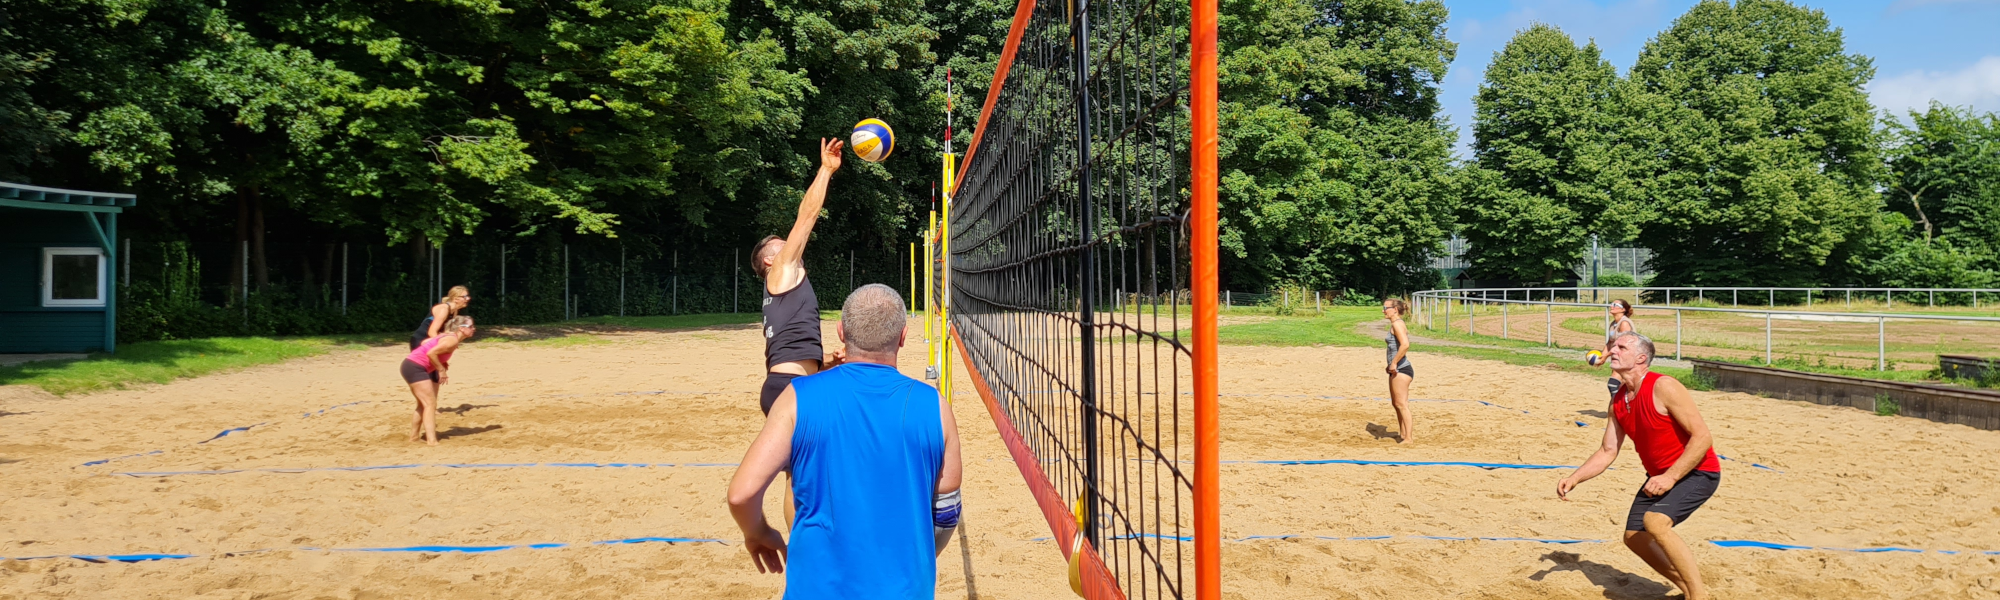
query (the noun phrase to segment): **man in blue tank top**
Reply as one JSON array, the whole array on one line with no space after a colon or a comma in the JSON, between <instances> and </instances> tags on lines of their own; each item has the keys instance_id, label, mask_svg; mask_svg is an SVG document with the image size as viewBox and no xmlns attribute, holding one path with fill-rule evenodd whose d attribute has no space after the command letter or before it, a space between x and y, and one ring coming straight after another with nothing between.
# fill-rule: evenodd
<instances>
[{"instance_id":1,"label":"man in blue tank top","mask_svg":"<svg viewBox=\"0 0 2000 600\"><path fill-rule=\"evenodd\" d=\"M845 300L837 332L846 347L846 361L838 367L792 380L771 409L764 426L729 484L730 511L745 535L745 545L759 571L786 574L785 599L850 598L935 598L936 556L957 520L961 468L955 419L935 388L897 372L896 359L904 340L905 307L899 295L886 285L872 284L857 290ZM776 475L787 467L792 474L796 516L788 541L765 519L763 494Z\"/></svg>"}]
</instances>

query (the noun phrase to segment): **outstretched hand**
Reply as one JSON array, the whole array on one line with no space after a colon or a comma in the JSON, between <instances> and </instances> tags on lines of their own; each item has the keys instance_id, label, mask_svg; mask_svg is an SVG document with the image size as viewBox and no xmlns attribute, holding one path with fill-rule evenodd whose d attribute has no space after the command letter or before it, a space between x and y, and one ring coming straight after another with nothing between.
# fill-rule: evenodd
<instances>
[{"instance_id":1,"label":"outstretched hand","mask_svg":"<svg viewBox=\"0 0 2000 600\"><path fill-rule=\"evenodd\" d=\"M843 158L842 153L844 142L837 139L828 140L822 137L820 156L823 170L836 171L841 167Z\"/></svg>"}]
</instances>

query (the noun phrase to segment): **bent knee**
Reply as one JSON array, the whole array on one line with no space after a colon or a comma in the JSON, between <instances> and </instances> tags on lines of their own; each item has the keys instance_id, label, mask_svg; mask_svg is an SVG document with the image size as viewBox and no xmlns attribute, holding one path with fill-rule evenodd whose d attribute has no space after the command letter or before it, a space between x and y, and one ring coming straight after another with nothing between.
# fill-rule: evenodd
<instances>
[{"instance_id":1,"label":"bent knee","mask_svg":"<svg viewBox=\"0 0 2000 600\"><path fill-rule=\"evenodd\" d=\"M1647 532L1657 533L1664 531L1670 531L1675 524L1671 516L1657 512L1648 512L1643 515L1643 524Z\"/></svg>"}]
</instances>

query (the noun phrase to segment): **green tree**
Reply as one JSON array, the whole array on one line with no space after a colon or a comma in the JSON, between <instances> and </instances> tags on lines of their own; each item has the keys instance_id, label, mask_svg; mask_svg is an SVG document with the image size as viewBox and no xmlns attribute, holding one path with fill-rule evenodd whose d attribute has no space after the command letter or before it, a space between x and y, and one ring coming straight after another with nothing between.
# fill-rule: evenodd
<instances>
[{"instance_id":1,"label":"green tree","mask_svg":"<svg viewBox=\"0 0 2000 600\"><path fill-rule=\"evenodd\" d=\"M1933 103L1926 111L1909 111L1907 122L1892 118L1883 119L1887 140L1885 150L1887 206L1908 216L1919 228L1924 243L1937 239L1972 255L1976 263L1988 269L2000 269L2000 114L1976 114L1970 110Z\"/></svg>"},{"instance_id":2,"label":"green tree","mask_svg":"<svg viewBox=\"0 0 2000 600\"><path fill-rule=\"evenodd\" d=\"M1604 59L1594 42L1578 47L1567 34L1552 26L1537 24L1521 31L1495 56L1475 97L1474 162L1461 210L1462 234L1469 242L1467 257L1476 276L1527 282L1552 282L1567 278L1570 268L1583 260L1593 234L1617 241L1638 233L1632 181L1625 175L1626 152L1619 139L1622 128L1614 106L1620 81L1614 67Z\"/></svg>"},{"instance_id":3,"label":"green tree","mask_svg":"<svg viewBox=\"0 0 2000 600\"><path fill-rule=\"evenodd\" d=\"M1317 287L1396 291L1429 284L1433 276L1422 265L1452 230L1457 185L1449 154L1455 135L1438 116L1437 87L1457 49L1445 36L1446 8L1437 0L1236 0L1225 3L1220 28L1220 186L1224 285L1256 289L1284 281Z\"/></svg>"},{"instance_id":4,"label":"green tree","mask_svg":"<svg viewBox=\"0 0 2000 600\"><path fill-rule=\"evenodd\" d=\"M1647 215L1638 240L1653 251L1657 283L1677 285L1800 285L1818 282L1833 253L1865 231L1870 217L1882 204L1872 187L1878 166L1871 110L1862 87L1874 73L1867 57L1845 53L1840 30L1831 27L1823 13L1778 0L1741 0L1735 4L1709 0L1695 6L1644 47L1629 76L1634 92L1622 95L1628 135L1640 153L1632 175L1640 181Z\"/></svg>"}]
</instances>

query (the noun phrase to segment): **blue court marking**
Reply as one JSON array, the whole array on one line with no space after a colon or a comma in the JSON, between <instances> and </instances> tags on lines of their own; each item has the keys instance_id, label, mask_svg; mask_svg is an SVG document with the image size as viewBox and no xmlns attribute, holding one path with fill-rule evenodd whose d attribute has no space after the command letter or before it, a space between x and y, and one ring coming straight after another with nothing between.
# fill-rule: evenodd
<instances>
[{"instance_id":1,"label":"blue court marking","mask_svg":"<svg viewBox=\"0 0 2000 600\"><path fill-rule=\"evenodd\" d=\"M616 540L609 540L592 542L592 545L615 545L649 543L666 543L670 544L693 543L709 543L728 544L721 539L701 538L659 537L639 537Z\"/></svg>"},{"instance_id":2,"label":"blue court marking","mask_svg":"<svg viewBox=\"0 0 2000 600\"><path fill-rule=\"evenodd\" d=\"M316 411L303 414L301 418L310 418L336 409L363 404L371 403L375 401L357 401L333 406Z\"/></svg>"},{"instance_id":3,"label":"blue court marking","mask_svg":"<svg viewBox=\"0 0 2000 600\"><path fill-rule=\"evenodd\" d=\"M363 466L280 468L254 468L211 470L118 472L111 474L135 477L160 477L186 475L221 475L243 473L273 473L292 474L321 471L346 471L351 472L381 470L425 468L478 469L517 468L669 468L692 467L736 467L737 463L446 463L442 464L410 464Z\"/></svg>"},{"instance_id":4,"label":"blue court marking","mask_svg":"<svg viewBox=\"0 0 2000 600\"><path fill-rule=\"evenodd\" d=\"M79 466L92 466L109 463L115 461L144 456L162 454L162 450L153 451L123 456L107 459L103 459L84 463Z\"/></svg>"},{"instance_id":5,"label":"blue court marking","mask_svg":"<svg viewBox=\"0 0 2000 600\"><path fill-rule=\"evenodd\" d=\"M1784 471L1760 464L1731 458L1720 454L1717 454L1718 458L1734 462L1744 462L1753 467L1772 471L1780 473L1784 473Z\"/></svg>"},{"instance_id":6,"label":"blue court marking","mask_svg":"<svg viewBox=\"0 0 2000 600\"><path fill-rule=\"evenodd\" d=\"M1218 461L1222 464L1261 464L1295 466L1310 465L1341 464L1369 466L1450 466L1473 467L1485 469L1526 469L1537 470L1574 468L1573 466L1451 461L1385 461L1342 459L1321 459L1317 460L1264 460L1242 461Z\"/></svg>"},{"instance_id":7,"label":"blue court marking","mask_svg":"<svg viewBox=\"0 0 2000 600\"><path fill-rule=\"evenodd\" d=\"M1417 539L1435 541L1463 541L1522 542L1563 545L1606 543L1604 539L1554 539L1519 537L1449 536L1415 535L1391 535L1344 537L1303 534L1266 534L1227 539L1232 542L1246 542L1268 540L1313 539L1333 541L1375 541L1395 539ZM1725 548L1752 548L1782 550L1811 550L1862 553L1916 553L2000 555L2000 551L1934 550L1900 547L1872 547L1852 548L1797 545L1749 540L1708 540L1710 544ZM1179 537L1147 533L1112 536L1111 540L1156 539L1191 542L1193 537ZM1033 542L1052 541L1052 537L1040 537L1029 540Z\"/></svg>"},{"instance_id":8,"label":"blue court marking","mask_svg":"<svg viewBox=\"0 0 2000 600\"><path fill-rule=\"evenodd\" d=\"M1710 540L1709 543L1719 547L1732 548L1754 548L1780 550L1812 550L1863 553L1888 553L1892 552L1923 553L1927 552L1951 555L1976 552L1988 555L2000 555L2000 551L1929 550L1903 547L1869 547L1853 548L1797 545L1747 540Z\"/></svg>"},{"instance_id":9,"label":"blue court marking","mask_svg":"<svg viewBox=\"0 0 2000 600\"><path fill-rule=\"evenodd\" d=\"M269 424L265 422L253 425L234 428L223 431L208 439L197 444L203 444L237 433L245 432L252 428Z\"/></svg>"},{"instance_id":10,"label":"blue court marking","mask_svg":"<svg viewBox=\"0 0 2000 600\"><path fill-rule=\"evenodd\" d=\"M576 544L562 543L538 543L482 546L464 545L428 545L397 547L331 548L300 547L295 550L316 551L386 553L465 553L474 554L516 549L553 549L577 546L613 545L651 543L685 544L714 543L728 545L724 540L708 538L660 537L638 537ZM72 558L93 562L110 562L129 563L196 558L205 555L193 554L137 553L129 554L94 555L78 554L35 556L0 560L36 560L58 558ZM275 551L279 549L260 549L254 550L219 553L211 556L227 557Z\"/></svg>"}]
</instances>

